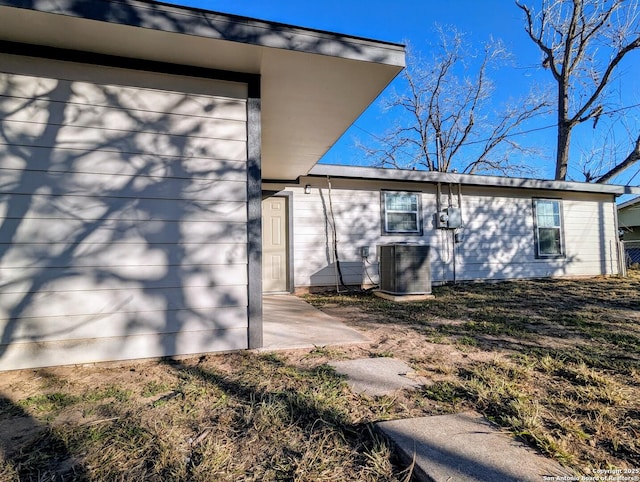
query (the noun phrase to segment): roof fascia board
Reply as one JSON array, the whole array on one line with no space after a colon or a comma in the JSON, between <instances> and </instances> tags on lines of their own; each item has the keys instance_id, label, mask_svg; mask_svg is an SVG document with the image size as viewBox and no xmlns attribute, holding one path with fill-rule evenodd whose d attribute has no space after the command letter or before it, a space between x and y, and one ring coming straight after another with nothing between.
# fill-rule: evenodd
<instances>
[{"instance_id":1,"label":"roof fascia board","mask_svg":"<svg viewBox=\"0 0 640 482\"><path fill-rule=\"evenodd\" d=\"M0 6L19 8L41 12L167 32L242 43L259 46L332 56L341 58L374 62L405 67L404 45L322 31L216 12L164 3L140 0L70 0L63 2L54 2L47 0L0 0Z\"/></svg>"},{"instance_id":2,"label":"roof fascia board","mask_svg":"<svg viewBox=\"0 0 640 482\"><path fill-rule=\"evenodd\" d=\"M442 172L405 170L319 164L309 171L310 176L371 180L425 183L445 183L475 186L540 190L585 192L616 195L629 194L640 194L640 187L585 183L549 180L487 176Z\"/></svg>"}]
</instances>

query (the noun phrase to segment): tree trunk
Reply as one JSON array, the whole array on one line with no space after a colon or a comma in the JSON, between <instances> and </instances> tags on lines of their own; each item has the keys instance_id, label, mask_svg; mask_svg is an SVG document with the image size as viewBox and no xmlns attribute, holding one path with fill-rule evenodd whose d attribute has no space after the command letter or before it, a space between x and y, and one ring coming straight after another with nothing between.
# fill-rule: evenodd
<instances>
[{"instance_id":1,"label":"tree trunk","mask_svg":"<svg viewBox=\"0 0 640 482\"><path fill-rule=\"evenodd\" d=\"M564 75L558 80L558 130L555 180L566 180L569 158L570 139L571 135L572 125L568 118L568 103L567 81Z\"/></svg>"},{"instance_id":2,"label":"tree trunk","mask_svg":"<svg viewBox=\"0 0 640 482\"><path fill-rule=\"evenodd\" d=\"M569 150L571 134L571 124L565 121L558 126L558 135L557 152L556 165L555 180L566 180L569 158Z\"/></svg>"}]
</instances>

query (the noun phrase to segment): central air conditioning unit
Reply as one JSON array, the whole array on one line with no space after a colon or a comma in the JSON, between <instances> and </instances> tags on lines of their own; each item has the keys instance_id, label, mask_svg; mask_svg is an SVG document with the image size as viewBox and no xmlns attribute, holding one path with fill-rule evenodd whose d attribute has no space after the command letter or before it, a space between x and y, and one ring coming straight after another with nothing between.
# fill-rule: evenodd
<instances>
[{"instance_id":1,"label":"central air conditioning unit","mask_svg":"<svg viewBox=\"0 0 640 482\"><path fill-rule=\"evenodd\" d=\"M410 244L389 244L379 246L380 260L379 264L380 282L380 291L394 295L404 295L431 294L430 246L426 245Z\"/></svg>"}]
</instances>

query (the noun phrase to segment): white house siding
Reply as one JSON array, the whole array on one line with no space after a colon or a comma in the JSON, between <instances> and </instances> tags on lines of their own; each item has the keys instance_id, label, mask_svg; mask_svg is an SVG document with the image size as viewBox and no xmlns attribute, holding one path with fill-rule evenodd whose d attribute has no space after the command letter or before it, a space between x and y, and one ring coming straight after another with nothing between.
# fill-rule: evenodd
<instances>
[{"instance_id":1,"label":"white house siding","mask_svg":"<svg viewBox=\"0 0 640 482\"><path fill-rule=\"evenodd\" d=\"M623 239L626 241L635 241L640 240L640 198L624 203L624 205L618 209L618 220L619 226L623 231Z\"/></svg>"},{"instance_id":2,"label":"white house siding","mask_svg":"<svg viewBox=\"0 0 640 482\"><path fill-rule=\"evenodd\" d=\"M293 191L293 209L294 281L296 286L336 286L339 280L335 262L331 208L335 219L338 256L345 284L370 284L378 281L377 264L377 245L407 241L431 245L431 273L434 284L455 280L495 280L519 278L612 274L617 272L615 210L612 196L551 191L486 188L462 186L462 212L464 225L462 242L453 245L453 231L435 229L434 216L437 210L437 187L432 184L333 179L330 196L326 179L320 178L302 178L300 184L313 186L309 195L300 187L282 185L269 185L269 189ZM563 199L564 227L566 257L559 259L535 259L532 201L535 197ZM404 190L422 192L423 236L381 235L381 190ZM441 196L444 208L449 204L449 185L442 185ZM364 245L370 248L369 263L363 263L359 251ZM457 185L453 185L451 198L455 207L458 203Z\"/></svg>"},{"instance_id":3,"label":"white house siding","mask_svg":"<svg viewBox=\"0 0 640 482\"><path fill-rule=\"evenodd\" d=\"M462 242L456 245L458 279L466 280L485 279L502 279L563 276L585 276L617 273L616 236L613 196L576 193L463 187L462 208L465 225ZM535 259L534 228L532 198L544 198L561 199L564 219L564 234L566 257L557 259Z\"/></svg>"},{"instance_id":4,"label":"white house siding","mask_svg":"<svg viewBox=\"0 0 640 482\"><path fill-rule=\"evenodd\" d=\"M0 369L9 369L247 348L247 265L246 84L6 55L0 55L0 351Z\"/></svg>"}]
</instances>

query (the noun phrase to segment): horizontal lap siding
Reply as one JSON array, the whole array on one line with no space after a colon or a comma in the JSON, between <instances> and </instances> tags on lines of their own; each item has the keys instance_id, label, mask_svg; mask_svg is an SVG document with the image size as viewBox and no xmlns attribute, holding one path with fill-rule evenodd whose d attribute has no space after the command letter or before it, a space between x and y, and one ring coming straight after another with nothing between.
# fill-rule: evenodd
<instances>
[{"instance_id":1,"label":"horizontal lap siding","mask_svg":"<svg viewBox=\"0 0 640 482\"><path fill-rule=\"evenodd\" d=\"M286 188L294 192L294 234L295 284L299 286L334 285L339 281L335 263L331 207L334 214L340 264L346 284L371 284L370 278L377 282L377 246L397 242L417 242L431 245L432 278L434 282L452 281L455 255L455 275L458 280L499 279L610 274L616 272L614 204L611 196L509 189L462 187L463 241L453 246L452 231L435 230L433 217L436 209L436 186L337 179L332 181L331 197L326 179L308 178L301 181L312 185L312 194L304 194L301 188ZM423 236L381 235L380 193L382 189L393 190L422 191ZM562 259L535 259L532 201L534 197L563 198L563 204L566 257ZM369 263L363 263L359 249L367 245L370 250ZM448 204L448 185L442 185L443 208ZM453 186L452 204L457 205L457 187Z\"/></svg>"},{"instance_id":2,"label":"horizontal lap siding","mask_svg":"<svg viewBox=\"0 0 640 482\"><path fill-rule=\"evenodd\" d=\"M620 227L624 232L624 241L640 240L640 204L635 203L622 208L618 213L618 222Z\"/></svg>"},{"instance_id":3,"label":"horizontal lap siding","mask_svg":"<svg viewBox=\"0 0 640 482\"><path fill-rule=\"evenodd\" d=\"M295 286L334 286L340 281L333 248L333 234L331 208L333 208L342 281L348 285L371 284L370 277L377 281L377 245L408 240L424 242L430 244L435 233L426 226L424 236L420 237L385 236L381 235L380 202L380 184L364 182L352 183L341 180L332 181L331 196L325 181L313 180L317 183L310 194L304 194L302 190L294 188L294 235ZM435 197L424 194L422 200L424 213L435 211ZM371 249L369 263L363 262L359 249L366 245ZM407 187L394 184L392 188L407 189ZM432 221L425 219L425 224Z\"/></svg>"},{"instance_id":4,"label":"horizontal lap siding","mask_svg":"<svg viewBox=\"0 0 640 482\"><path fill-rule=\"evenodd\" d=\"M534 228L531 197L526 193L503 192L488 190L463 189L463 218L465 225L463 242L456 245L456 279L464 280L487 279L509 279L514 278L544 276L539 270L536 263L534 247ZM449 279L454 276L451 268L443 278ZM447 245L452 246L450 237Z\"/></svg>"},{"instance_id":5,"label":"horizontal lap siding","mask_svg":"<svg viewBox=\"0 0 640 482\"><path fill-rule=\"evenodd\" d=\"M357 248L373 241L379 234L379 193L366 191L351 192L343 190L332 190L330 201L328 189L314 190L310 195L301 194L294 197L294 239L295 283L299 286L335 286L339 281L339 273L335 261L332 242L333 238L330 211L331 204L336 222L340 267L344 283L350 285L358 285L362 283L362 265Z\"/></svg>"},{"instance_id":6,"label":"horizontal lap siding","mask_svg":"<svg viewBox=\"0 0 640 482\"><path fill-rule=\"evenodd\" d=\"M585 276L616 273L614 204L610 196L569 193L468 188L463 190L463 217L466 224L464 231L464 241L456 246L457 277L462 280L499 279L564 276ZM558 259L536 259L535 255L532 201L534 197L562 199L566 257Z\"/></svg>"},{"instance_id":7,"label":"horizontal lap siding","mask_svg":"<svg viewBox=\"0 0 640 482\"><path fill-rule=\"evenodd\" d=\"M0 233L0 369L194 353L247 348L247 288L246 85L134 71L3 55L0 70Z\"/></svg>"},{"instance_id":8,"label":"horizontal lap siding","mask_svg":"<svg viewBox=\"0 0 640 482\"><path fill-rule=\"evenodd\" d=\"M585 200L580 202L572 201L565 201L564 205L565 229L565 236L568 259L577 261L568 266L567 271L568 275L594 274L618 274L617 249L617 233L615 217L616 211L615 204L612 200L608 202L602 201Z\"/></svg>"}]
</instances>

